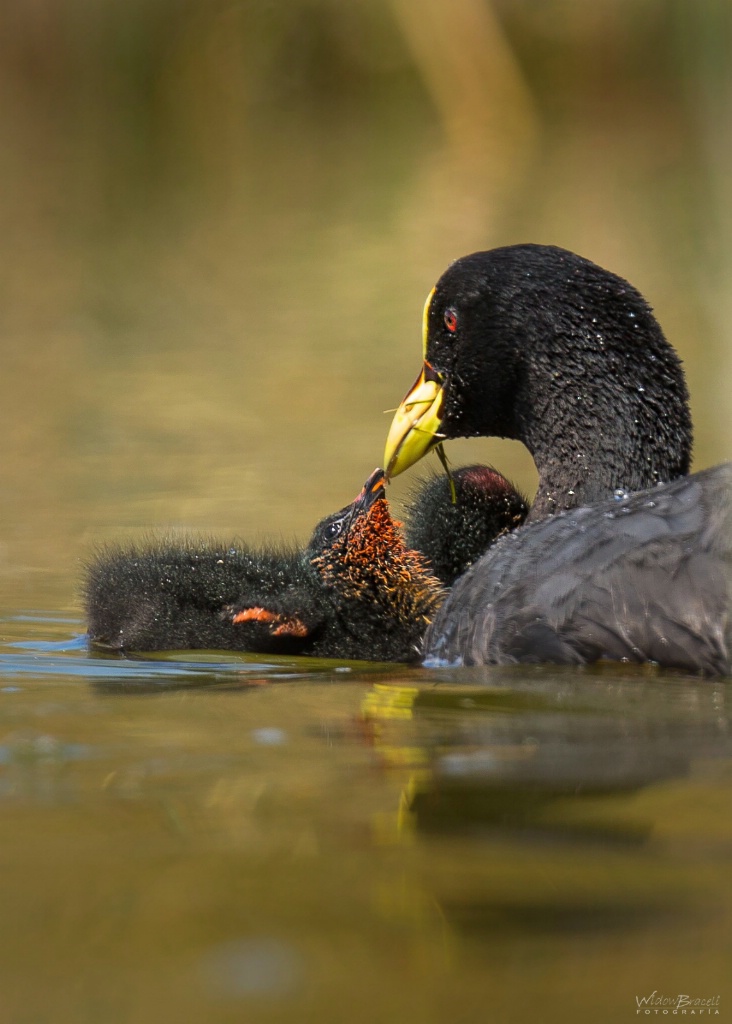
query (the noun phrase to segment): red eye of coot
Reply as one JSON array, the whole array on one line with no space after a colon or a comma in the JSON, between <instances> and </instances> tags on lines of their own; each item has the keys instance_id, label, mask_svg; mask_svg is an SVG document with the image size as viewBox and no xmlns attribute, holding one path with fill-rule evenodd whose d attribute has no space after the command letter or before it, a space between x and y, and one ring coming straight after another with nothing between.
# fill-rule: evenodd
<instances>
[{"instance_id":1,"label":"red eye of coot","mask_svg":"<svg viewBox=\"0 0 732 1024\"><path fill-rule=\"evenodd\" d=\"M458 319L456 311L449 307L444 314L444 321L445 325L450 332L455 332L458 325Z\"/></svg>"}]
</instances>

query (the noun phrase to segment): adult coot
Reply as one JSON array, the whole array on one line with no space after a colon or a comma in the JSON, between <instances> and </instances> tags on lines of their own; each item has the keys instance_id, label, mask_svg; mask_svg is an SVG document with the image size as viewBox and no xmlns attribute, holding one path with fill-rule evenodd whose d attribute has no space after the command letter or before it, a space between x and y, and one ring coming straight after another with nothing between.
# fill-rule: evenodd
<instances>
[{"instance_id":1,"label":"adult coot","mask_svg":"<svg viewBox=\"0 0 732 1024\"><path fill-rule=\"evenodd\" d=\"M319 523L304 551L260 550L195 541L150 544L144 548L115 549L101 554L90 564L85 587L88 629L91 644L119 651L219 649L400 661L417 660L426 628L444 597L442 580L455 575L455 566L477 559L493 539L515 525L524 507L504 477L485 467L469 467L455 474L457 505L444 478L429 483L413 500L409 519L425 553L406 546L385 500L383 470L375 470L354 502Z\"/></svg>"},{"instance_id":2,"label":"adult coot","mask_svg":"<svg viewBox=\"0 0 732 1024\"><path fill-rule=\"evenodd\" d=\"M539 471L539 486L525 527L501 540L458 581L426 636L426 655L430 663L590 662L602 658L643 661L711 674L728 674L731 668L732 469L728 464L688 477L692 442L688 395L681 365L642 295L626 281L573 253L555 247L518 245L470 255L451 264L428 298L424 315L424 363L420 376L398 408L387 442L385 461L390 476L403 471L442 439L461 436L504 436L521 440L530 450Z\"/></svg>"}]
</instances>

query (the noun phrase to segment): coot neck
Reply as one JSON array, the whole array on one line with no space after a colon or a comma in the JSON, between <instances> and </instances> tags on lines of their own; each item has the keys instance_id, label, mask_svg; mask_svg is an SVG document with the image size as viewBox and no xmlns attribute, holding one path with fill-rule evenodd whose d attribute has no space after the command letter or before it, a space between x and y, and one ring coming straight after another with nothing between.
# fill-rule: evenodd
<instances>
[{"instance_id":1,"label":"coot neck","mask_svg":"<svg viewBox=\"0 0 732 1024\"><path fill-rule=\"evenodd\" d=\"M686 387L679 361L669 346L661 355L635 351L633 365L618 368L604 362L576 364L572 372L557 369L558 363L547 353L530 361L516 405L517 436L532 453L539 475L539 486L527 521L537 521L560 511L603 501L617 492L636 491L678 478L689 472L692 434Z\"/></svg>"}]
</instances>

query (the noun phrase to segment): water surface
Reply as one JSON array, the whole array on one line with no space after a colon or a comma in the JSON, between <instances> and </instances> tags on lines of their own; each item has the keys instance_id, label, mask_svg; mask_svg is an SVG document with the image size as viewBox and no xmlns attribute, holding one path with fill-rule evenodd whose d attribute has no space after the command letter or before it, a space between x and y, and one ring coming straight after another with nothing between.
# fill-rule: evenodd
<instances>
[{"instance_id":1,"label":"water surface","mask_svg":"<svg viewBox=\"0 0 732 1024\"><path fill-rule=\"evenodd\" d=\"M618 1021L636 1016L636 1000L654 991L728 1000L732 927L732 692L728 684L616 667L589 671L476 670L442 673L385 665L190 653L129 660L88 653L77 623L50 614L7 617L0 652L0 767L3 1002L8 1020L138 1022L277 1020L373 1021L522 1020L571 1021Z\"/></svg>"}]
</instances>

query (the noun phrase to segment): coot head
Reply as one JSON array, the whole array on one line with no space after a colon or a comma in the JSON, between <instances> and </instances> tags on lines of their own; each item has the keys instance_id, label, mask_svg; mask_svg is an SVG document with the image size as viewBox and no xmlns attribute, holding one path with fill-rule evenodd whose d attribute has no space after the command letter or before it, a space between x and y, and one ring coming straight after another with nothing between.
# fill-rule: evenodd
<instances>
[{"instance_id":1,"label":"coot head","mask_svg":"<svg viewBox=\"0 0 732 1024\"><path fill-rule=\"evenodd\" d=\"M430 294L424 311L423 370L397 410L386 446L385 462L389 476L402 472L445 437L498 436L519 439L531 450L541 480L530 518L537 519L561 509L596 502L619 488L635 490L688 473L692 440L687 390L680 361L666 340L646 300L627 281L564 249L537 245L518 245L469 255L451 264Z\"/></svg>"}]
</instances>

